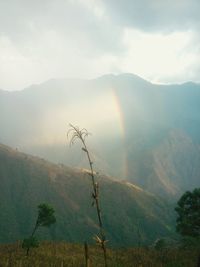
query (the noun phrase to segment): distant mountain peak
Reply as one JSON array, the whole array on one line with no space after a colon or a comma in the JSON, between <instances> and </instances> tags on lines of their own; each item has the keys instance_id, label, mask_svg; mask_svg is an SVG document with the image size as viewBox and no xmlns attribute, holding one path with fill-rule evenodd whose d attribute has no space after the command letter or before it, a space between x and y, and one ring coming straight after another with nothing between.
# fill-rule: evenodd
<instances>
[{"instance_id":1,"label":"distant mountain peak","mask_svg":"<svg viewBox=\"0 0 200 267\"><path fill-rule=\"evenodd\" d=\"M150 82L135 74L131 73L125 73L115 74L109 73L111 74L106 74L95 79L91 79L94 80L102 80L106 81L118 79L127 80L138 81L147 83L151 83Z\"/></svg>"},{"instance_id":2,"label":"distant mountain peak","mask_svg":"<svg viewBox=\"0 0 200 267\"><path fill-rule=\"evenodd\" d=\"M134 79L138 79L146 81L146 80L142 78L142 77L137 75L133 73L123 73L116 75L119 77L130 78Z\"/></svg>"}]
</instances>

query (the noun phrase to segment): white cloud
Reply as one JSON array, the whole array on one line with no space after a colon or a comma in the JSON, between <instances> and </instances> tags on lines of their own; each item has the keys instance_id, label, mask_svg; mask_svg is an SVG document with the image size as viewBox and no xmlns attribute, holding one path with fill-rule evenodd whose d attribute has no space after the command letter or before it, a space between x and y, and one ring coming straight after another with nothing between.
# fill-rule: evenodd
<instances>
[{"instance_id":1,"label":"white cloud","mask_svg":"<svg viewBox=\"0 0 200 267\"><path fill-rule=\"evenodd\" d=\"M168 1L152 1L142 0L126 1L76 0L60 0L56 1L50 0L39 1L11 0L4 1L0 0L0 88L13 90L22 88L34 83L39 83L45 80L58 77L69 77L92 78L110 72L132 72L151 80L163 82L173 82L187 80L199 80L200 63L199 58L199 35L198 31L199 23L198 9L200 5L197 0L185 1L176 1L172 3Z\"/></svg>"},{"instance_id":2,"label":"white cloud","mask_svg":"<svg viewBox=\"0 0 200 267\"><path fill-rule=\"evenodd\" d=\"M177 77L176 81L181 81L185 80L190 79L190 73L185 72L199 61L199 57L197 52L193 49L189 49L191 45L191 41L195 33L191 31L181 32L175 32L166 34L154 33L147 33L136 30L130 29L125 29L123 41L126 48L126 52L123 58L121 58L121 72L132 72L151 80L158 82L168 82L172 80Z\"/></svg>"}]
</instances>

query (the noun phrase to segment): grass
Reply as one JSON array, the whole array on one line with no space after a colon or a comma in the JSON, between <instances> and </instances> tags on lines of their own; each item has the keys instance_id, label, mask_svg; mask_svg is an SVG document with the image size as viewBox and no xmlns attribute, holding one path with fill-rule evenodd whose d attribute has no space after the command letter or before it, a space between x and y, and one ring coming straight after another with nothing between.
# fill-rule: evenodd
<instances>
[{"instance_id":1,"label":"grass","mask_svg":"<svg viewBox=\"0 0 200 267\"><path fill-rule=\"evenodd\" d=\"M20 241L19 243L12 244L0 245L0 267L73 267L85 267L84 251L84 247L79 244L69 244L62 242L43 242L39 248L33 249L27 258L25 251L21 247ZM131 248L127 249L113 250L108 249L108 266L111 267L192 267L197 266L198 250L196 249L168 249L158 251L151 248ZM91 267L100 267L104 266L104 260L101 254L102 253L100 247L94 246L89 246L89 250L91 263Z\"/></svg>"}]
</instances>

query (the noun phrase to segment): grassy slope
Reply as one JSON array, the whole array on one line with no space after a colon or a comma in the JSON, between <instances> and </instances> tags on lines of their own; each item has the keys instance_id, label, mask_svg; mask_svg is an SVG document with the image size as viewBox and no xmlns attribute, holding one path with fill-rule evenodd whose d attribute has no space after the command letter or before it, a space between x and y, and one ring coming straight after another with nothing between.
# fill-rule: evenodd
<instances>
[{"instance_id":1,"label":"grassy slope","mask_svg":"<svg viewBox=\"0 0 200 267\"><path fill-rule=\"evenodd\" d=\"M57 221L56 225L49 230L43 229L38 234L42 239L65 240L72 242L82 242L85 240L91 241L93 233L97 233L96 216L95 210L91 205L91 199L90 178L85 172L78 170L73 170L62 165L56 165L35 157L20 153L5 146L0 145L0 181L1 185L0 192L0 242L12 242L21 239L29 234L33 226L37 212L36 208L39 203L44 202L50 203L56 210ZM108 238L112 246L128 246L140 243L152 243L156 238L171 235L173 231L173 210L165 202L158 198L129 183L122 182L103 176L99 178L104 223Z\"/></svg>"}]
</instances>

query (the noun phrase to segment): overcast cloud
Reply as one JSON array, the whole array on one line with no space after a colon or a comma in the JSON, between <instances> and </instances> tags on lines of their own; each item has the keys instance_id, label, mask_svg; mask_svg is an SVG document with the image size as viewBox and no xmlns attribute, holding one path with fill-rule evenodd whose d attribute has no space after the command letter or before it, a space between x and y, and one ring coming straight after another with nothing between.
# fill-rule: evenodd
<instances>
[{"instance_id":1,"label":"overcast cloud","mask_svg":"<svg viewBox=\"0 0 200 267\"><path fill-rule=\"evenodd\" d=\"M0 0L0 88L10 90L21 89L33 83L39 83L48 79L63 77L93 78L108 73L130 72L135 73L147 79L158 82L182 82L187 80L200 81L200 40L199 31L200 21L199 17L200 1L196 0L178 0L174 1L160 0L74 0Z\"/></svg>"},{"instance_id":2,"label":"overcast cloud","mask_svg":"<svg viewBox=\"0 0 200 267\"><path fill-rule=\"evenodd\" d=\"M115 22L123 26L135 27L143 31L156 31L165 32L181 30L188 30L192 28L197 29L199 26L200 19L199 21L200 0L133 0L117 0L119 1L111 0L103 0L106 4L108 12L112 17Z\"/></svg>"}]
</instances>

